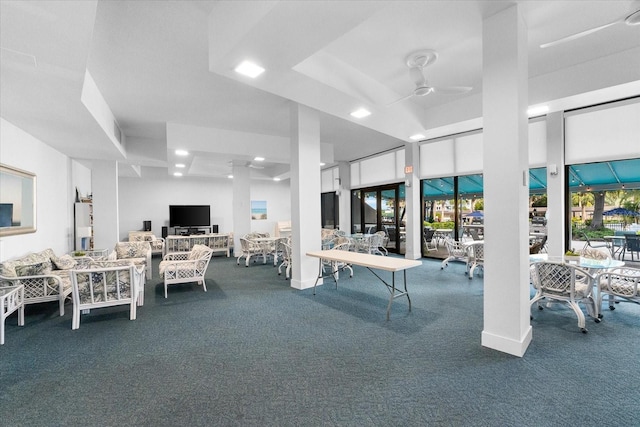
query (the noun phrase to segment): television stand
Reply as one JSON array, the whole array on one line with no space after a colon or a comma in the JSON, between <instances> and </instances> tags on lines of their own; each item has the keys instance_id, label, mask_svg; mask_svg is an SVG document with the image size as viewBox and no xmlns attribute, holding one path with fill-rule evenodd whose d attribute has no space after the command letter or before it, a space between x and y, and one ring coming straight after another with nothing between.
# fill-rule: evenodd
<instances>
[{"instance_id":1,"label":"television stand","mask_svg":"<svg viewBox=\"0 0 640 427\"><path fill-rule=\"evenodd\" d=\"M186 227L174 227L174 235L183 235L204 234L210 234L217 230L218 226L214 225L212 226L208 226Z\"/></svg>"}]
</instances>

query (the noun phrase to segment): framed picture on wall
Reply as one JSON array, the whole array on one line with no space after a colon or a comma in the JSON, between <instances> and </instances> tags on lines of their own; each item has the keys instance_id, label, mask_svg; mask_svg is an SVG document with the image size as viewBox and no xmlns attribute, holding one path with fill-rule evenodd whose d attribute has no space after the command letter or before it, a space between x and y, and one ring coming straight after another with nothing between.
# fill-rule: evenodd
<instances>
[{"instance_id":1,"label":"framed picture on wall","mask_svg":"<svg viewBox=\"0 0 640 427\"><path fill-rule=\"evenodd\" d=\"M251 220L267 220L267 201L251 201Z\"/></svg>"},{"instance_id":2,"label":"framed picture on wall","mask_svg":"<svg viewBox=\"0 0 640 427\"><path fill-rule=\"evenodd\" d=\"M6 165L0 164L0 236L4 236L29 233L36 232L36 176L32 173L17 169Z\"/></svg>"}]
</instances>

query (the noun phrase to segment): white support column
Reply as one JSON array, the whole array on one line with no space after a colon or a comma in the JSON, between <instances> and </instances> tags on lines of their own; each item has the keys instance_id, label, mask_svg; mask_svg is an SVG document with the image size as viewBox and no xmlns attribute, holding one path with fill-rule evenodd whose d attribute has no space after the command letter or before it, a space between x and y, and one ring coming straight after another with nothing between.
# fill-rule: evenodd
<instances>
[{"instance_id":1,"label":"white support column","mask_svg":"<svg viewBox=\"0 0 640 427\"><path fill-rule=\"evenodd\" d=\"M315 110L292 102L290 112L291 136L291 196L292 218L292 270L291 287L299 289L305 289L313 286L318 273L318 260L304 255L310 251L321 250L321 204L320 200L321 186L320 159L320 128L318 115Z\"/></svg>"},{"instance_id":2,"label":"white support column","mask_svg":"<svg viewBox=\"0 0 640 427\"><path fill-rule=\"evenodd\" d=\"M251 231L250 185L250 171L245 162L241 164L234 164L232 168L233 174L233 220L234 246L236 253L237 257L241 247L239 239Z\"/></svg>"},{"instance_id":3,"label":"white support column","mask_svg":"<svg viewBox=\"0 0 640 427\"><path fill-rule=\"evenodd\" d=\"M547 154L547 214L548 218L547 229L548 240L547 245L549 255L557 256L562 255L565 251L564 245L566 212L565 207L564 131L564 121L563 112L554 112L547 115L546 121L547 137L547 142L546 146Z\"/></svg>"},{"instance_id":4,"label":"white support column","mask_svg":"<svg viewBox=\"0 0 640 427\"><path fill-rule=\"evenodd\" d=\"M92 168L91 185L93 197L93 226L94 248L99 249L111 249L115 247L115 243L119 241L119 216L118 193L118 165L116 161L98 161L96 160L92 162Z\"/></svg>"},{"instance_id":5,"label":"white support column","mask_svg":"<svg viewBox=\"0 0 640 427\"><path fill-rule=\"evenodd\" d=\"M518 9L518 4L483 20L483 118L484 134L483 155L485 218L485 229L484 326L482 334L482 346L522 357L530 343L532 335L529 310L528 209L528 128L527 111L528 93L527 46L526 27Z\"/></svg>"},{"instance_id":6,"label":"white support column","mask_svg":"<svg viewBox=\"0 0 640 427\"><path fill-rule=\"evenodd\" d=\"M405 192L406 214L406 229L405 258L410 259L418 259L422 257L421 247L422 243L421 210L419 158L419 146L415 143L405 143L405 165L410 166L412 171L409 173L405 173Z\"/></svg>"},{"instance_id":7,"label":"white support column","mask_svg":"<svg viewBox=\"0 0 640 427\"><path fill-rule=\"evenodd\" d=\"M350 164L347 162L339 162L338 166L340 181L339 194L339 229L348 233L351 233L351 173Z\"/></svg>"}]
</instances>

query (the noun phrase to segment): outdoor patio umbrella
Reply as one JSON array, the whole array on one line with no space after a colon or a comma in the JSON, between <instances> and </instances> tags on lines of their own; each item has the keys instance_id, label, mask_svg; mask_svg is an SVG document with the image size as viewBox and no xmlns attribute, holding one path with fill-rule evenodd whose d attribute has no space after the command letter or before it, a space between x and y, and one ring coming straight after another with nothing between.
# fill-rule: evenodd
<instances>
[{"instance_id":1,"label":"outdoor patio umbrella","mask_svg":"<svg viewBox=\"0 0 640 427\"><path fill-rule=\"evenodd\" d=\"M640 212L637 212L629 210L624 208L619 207L603 212L603 215L608 216L622 215L623 216L640 216Z\"/></svg>"},{"instance_id":2,"label":"outdoor patio umbrella","mask_svg":"<svg viewBox=\"0 0 640 427\"><path fill-rule=\"evenodd\" d=\"M470 213L465 215L465 217L478 218L483 218L484 215L483 212L478 211L474 211Z\"/></svg>"}]
</instances>

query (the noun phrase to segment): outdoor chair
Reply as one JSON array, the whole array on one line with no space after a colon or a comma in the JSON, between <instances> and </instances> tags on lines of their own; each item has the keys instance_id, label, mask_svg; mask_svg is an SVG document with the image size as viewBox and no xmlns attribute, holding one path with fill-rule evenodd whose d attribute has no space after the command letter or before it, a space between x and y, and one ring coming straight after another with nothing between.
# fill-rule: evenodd
<instances>
[{"instance_id":1,"label":"outdoor chair","mask_svg":"<svg viewBox=\"0 0 640 427\"><path fill-rule=\"evenodd\" d=\"M631 260L635 262L634 253L640 261L640 235L634 235L627 234L625 237L625 241L620 260L623 259L628 251L631 255Z\"/></svg>"},{"instance_id":2,"label":"outdoor chair","mask_svg":"<svg viewBox=\"0 0 640 427\"><path fill-rule=\"evenodd\" d=\"M595 243L590 240L586 232L583 231L582 234L585 240L585 244L583 248L583 249L592 248L592 249L599 248L605 248L610 249L610 245L606 242L603 242Z\"/></svg>"},{"instance_id":3,"label":"outdoor chair","mask_svg":"<svg viewBox=\"0 0 640 427\"><path fill-rule=\"evenodd\" d=\"M557 301L567 303L578 317L578 326L583 333L587 332L584 315L578 303L583 303L586 307L588 314L593 317L596 323L600 321L592 292L594 277L585 270L574 265L542 261L533 263L530 270L532 284L536 292L530 303L531 307L537 303L539 310L543 309L540 300Z\"/></svg>"},{"instance_id":4,"label":"outdoor chair","mask_svg":"<svg viewBox=\"0 0 640 427\"><path fill-rule=\"evenodd\" d=\"M433 251L437 250L437 242L436 242L434 237L436 230L434 229L424 229L423 234L423 239L424 251Z\"/></svg>"}]
</instances>

